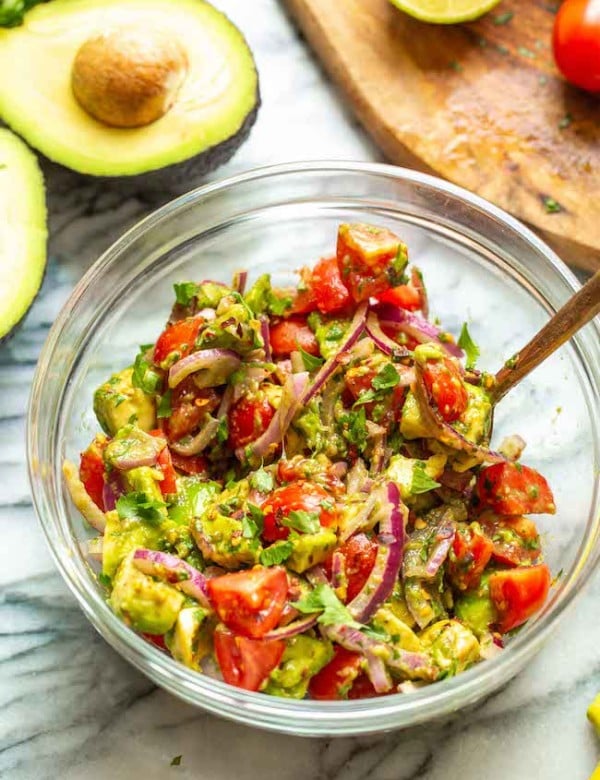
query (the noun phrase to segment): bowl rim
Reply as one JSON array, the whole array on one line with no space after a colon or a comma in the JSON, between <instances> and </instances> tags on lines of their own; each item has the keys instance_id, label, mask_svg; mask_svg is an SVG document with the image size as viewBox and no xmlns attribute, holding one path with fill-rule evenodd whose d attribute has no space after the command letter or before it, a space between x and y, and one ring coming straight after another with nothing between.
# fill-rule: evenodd
<instances>
[{"instance_id":1,"label":"bowl rim","mask_svg":"<svg viewBox=\"0 0 600 780\"><path fill-rule=\"evenodd\" d=\"M449 713L481 698L509 680L540 647L588 580L598 557L598 533L586 543L589 550L585 565L578 568L551 608L522 633L514 638L505 652L452 678L413 692L410 696L394 694L381 698L335 702L281 699L239 689L189 669L146 642L120 620L107 605L92 577L76 570L67 545L62 543L51 511L61 513L61 507L46 507L43 485L38 473L36 417L46 367L75 304L130 244L193 203L197 203L210 194L269 177L313 173L365 173L398 179L453 196L495 218L532 245L569 289L575 292L580 286L578 280L551 248L519 220L483 198L438 177L401 167L379 163L334 161L309 161L263 166L198 187L168 202L139 221L106 249L75 286L51 328L38 360L29 399L26 428L28 473L34 508L58 569L88 619L112 647L155 682L182 699L229 719L279 732L300 735L326 735L345 736L371 733L414 725ZM600 346L600 317L589 324L596 332ZM600 476L594 494L597 499Z\"/></svg>"}]
</instances>

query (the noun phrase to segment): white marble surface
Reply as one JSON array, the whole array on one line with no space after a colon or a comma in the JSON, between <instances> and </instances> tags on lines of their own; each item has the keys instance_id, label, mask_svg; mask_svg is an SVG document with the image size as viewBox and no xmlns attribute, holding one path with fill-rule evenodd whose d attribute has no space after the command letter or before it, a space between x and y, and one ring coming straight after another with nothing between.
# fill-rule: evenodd
<instances>
[{"instance_id":1,"label":"white marble surface","mask_svg":"<svg viewBox=\"0 0 600 780\"><path fill-rule=\"evenodd\" d=\"M469 715L457 714L451 723L362 739L305 740L268 734L218 720L173 699L131 668L98 637L83 616L53 566L31 506L25 468L24 413L36 359L50 324L80 275L120 233L152 208L143 194L127 198L114 188L77 181L62 171L49 171L52 240L50 264L44 287L23 328L0 351L0 466L0 777L12 780L89 780L180 777L207 780L383 780L498 780L502 779L586 780L598 760L598 746L584 715L587 704L600 687L600 627L597 604L600 582L595 580L536 659L520 677ZM218 3L241 26L255 52L261 77L263 107L248 143L213 178L267 163L324 158L378 160L380 156L339 101L275 0L224 0ZM182 755L180 767L170 767L171 758Z\"/></svg>"}]
</instances>

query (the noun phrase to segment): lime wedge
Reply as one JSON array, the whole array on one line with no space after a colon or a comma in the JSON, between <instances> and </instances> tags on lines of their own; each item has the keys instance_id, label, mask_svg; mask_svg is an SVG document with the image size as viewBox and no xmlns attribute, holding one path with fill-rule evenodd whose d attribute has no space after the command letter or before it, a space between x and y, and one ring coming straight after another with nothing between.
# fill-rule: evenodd
<instances>
[{"instance_id":1,"label":"lime wedge","mask_svg":"<svg viewBox=\"0 0 600 780\"><path fill-rule=\"evenodd\" d=\"M409 15L422 21L440 24L451 24L474 20L487 12L497 5L500 0L390 0L394 5Z\"/></svg>"}]
</instances>

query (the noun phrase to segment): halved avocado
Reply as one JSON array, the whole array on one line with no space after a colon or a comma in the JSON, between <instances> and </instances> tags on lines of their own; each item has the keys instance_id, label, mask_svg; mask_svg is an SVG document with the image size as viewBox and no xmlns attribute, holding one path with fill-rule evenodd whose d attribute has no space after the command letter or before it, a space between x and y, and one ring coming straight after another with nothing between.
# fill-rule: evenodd
<instances>
[{"instance_id":1,"label":"halved avocado","mask_svg":"<svg viewBox=\"0 0 600 780\"><path fill-rule=\"evenodd\" d=\"M46 262L46 241L47 237L45 193L43 177L34 154L23 141L8 130L1 128L0 134L0 212L2 216L0 223L0 342L6 337L24 317L36 297L43 279Z\"/></svg>"},{"instance_id":2,"label":"halved avocado","mask_svg":"<svg viewBox=\"0 0 600 780\"><path fill-rule=\"evenodd\" d=\"M0 82L0 117L29 143L51 160L84 174L103 177L132 176L180 165L188 171L193 157L194 171L206 172L230 157L249 131L259 106L258 76L252 55L240 31L221 13L203 0L55 0L29 10L21 27L0 31L0 72L7 74Z\"/></svg>"}]
</instances>

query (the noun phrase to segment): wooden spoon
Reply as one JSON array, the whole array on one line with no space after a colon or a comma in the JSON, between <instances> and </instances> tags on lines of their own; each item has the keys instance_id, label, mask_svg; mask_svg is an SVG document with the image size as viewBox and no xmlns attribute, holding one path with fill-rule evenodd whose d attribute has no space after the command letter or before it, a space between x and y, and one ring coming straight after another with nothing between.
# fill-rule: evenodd
<instances>
[{"instance_id":1,"label":"wooden spoon","mask_svg":"<svg viewBox=\"0 0 600 780\"><path fill-rule=\"evenodd\" d=\"M495 376L495 383L490 392L495 403L502 399L504 395L556 350L567 341L582 327L600 312L600 269L549 321L531 340L528 344L505 363Z\"/></svg>"}]
</instances>

